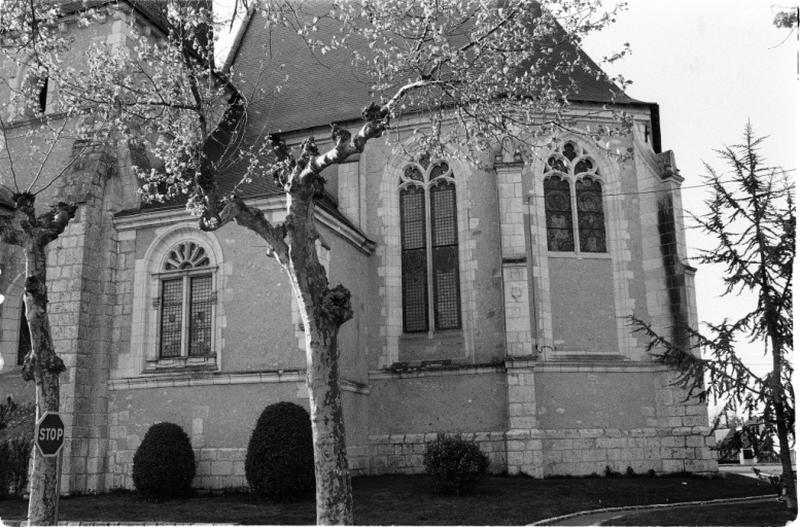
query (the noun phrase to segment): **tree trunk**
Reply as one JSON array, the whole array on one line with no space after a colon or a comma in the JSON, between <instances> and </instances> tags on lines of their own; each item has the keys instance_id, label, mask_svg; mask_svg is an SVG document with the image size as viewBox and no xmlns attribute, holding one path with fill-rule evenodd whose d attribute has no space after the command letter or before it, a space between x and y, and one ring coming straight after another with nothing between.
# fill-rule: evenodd
<instances>
[{"instance_id":1,"label":"tree trunk","mask_svg":"<svg viewBox=\"0 0 800 527\"><path fill-rule=\"evenodd\" d=\"M777 333L772 333L771 338L773 363L772 382L770 393L776 424L782 469L783 483L785 490L785 502L788 509L797 510L797 498L795 481L791 459L791 451L788 440L789 431L787 427L785 400L786 395L782 380L782 370L781 351L778 344ZM766 305L770 308L767 315L773 314L771 302ZM770 329L776 331L775 324L770 324Z\"/></svg>"},{"instance_id":2,"label":"tree trunk","mask_svg":"<svg viewBox=\"0 0 800 527\"><path fill-rule=\"evenodd\" d=\"M52 341L47 311L46 270L46 260L45 243L38 239L34 239L25 246L26 261L25 304L27 321L30 329L32 350L23 367L23 377L27 380L33 379L36 385L37 419L46 411L59 412L59 375L64 369L63 361L56 355ZM33 452L33 470L30 477L30 493L28 515L29 525L53 525L57 522L56 507L59 490L58 473L58 465L59 457L43 457L35 446Z\"/></svg>"},{"instance_id":3,"label":"tree trunk","mask_svg":"<svg viewBox=\"0 0 800 527\"><path fill-rule=\"evenodd\" d=\"M346 451L345 432L341 393L339 385L338 352L336 341L337 328L331 328L325 321L316 320L312 317L306 327L307 380L314 449L316 488L316 512L318 525L348 525L353 523L353 511L352 492Z\"/></svg>"},{"instance_id":4,"label":"tree trunk","mask_svg":"<svg viewBox=\"0 0 800 527\"><path fill-rule=\"evenodd\" d=\"M788 432L785 419L785 409L781 400L777 404L773 404L775 409L777 425L777 433L779 442L783 481L786 493L785 500L787 508L797 511L797 499L796 488L791 459L791 452L788 440Z\"/></svg>"},{"instance_id":5,"label":"tree trunk","mask_svg":"<svg viewBox=\"0 0 800 527\"><path fill-rule=\"evenodd\" d=\"M337 338L339 327L352 317L349 291L340 285L331 290L326 272L319 260L317 252L318 233L314 224L314 193L312 188L310 193L300 192L289 195L287 204L289 211L286 222L288 250L282 263L290 278L304 328L306 350L307 380L315 462L317 525L344 525L353 523L352 491L347 459L344 420L339 380Z\"/></svg>"}]
</instances>

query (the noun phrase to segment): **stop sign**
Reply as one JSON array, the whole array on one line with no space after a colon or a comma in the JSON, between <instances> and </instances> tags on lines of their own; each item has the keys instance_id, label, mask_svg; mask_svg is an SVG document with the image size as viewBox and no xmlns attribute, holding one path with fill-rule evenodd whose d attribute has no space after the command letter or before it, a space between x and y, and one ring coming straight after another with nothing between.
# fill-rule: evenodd
<instances>
[{"instance_id":1,"label":"stop sign","mask_svg":"<svg viewBox=\"0 0 800 527\"><path fill-rule=\"evenodd\" d=\"M64 441L64 434L65 430L63 421L58 413L50 412L45 412L37 423L35 441L39 449L43 456L48 457L56 456L63 445Z\"/></svg>"}]
</instances>

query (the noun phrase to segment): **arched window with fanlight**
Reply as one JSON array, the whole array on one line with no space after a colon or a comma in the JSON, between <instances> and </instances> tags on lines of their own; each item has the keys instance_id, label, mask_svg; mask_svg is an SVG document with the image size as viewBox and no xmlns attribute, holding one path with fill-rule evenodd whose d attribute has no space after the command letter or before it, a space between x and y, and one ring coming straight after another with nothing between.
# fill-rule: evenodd
<instances>
[{"instance_id":1,"label":"arched window with fanlight","mask_svg":"<svg viewBox=\"0 0 800 527\"><path fill-rule=\"evenodd\" d=\"M402 268L403 325L405 333L460 329L461 325L456 194L455 180L450 166L444 161L430 162L426 157L415 163L408 163L399 180Z\"/></svg>"},{"instance_id":2,"label":"arched window with fanlight","mask_svg":"<svg viewBox=\"0 0 800 527\"><path fill-rule=\"evenodd\" d=\"M566 141L558 145L548 158L543 181L548 250L558 252L607 253L601 177L595 161L576 142Z\"/></svg>"},{"instance_id":3,"label":"arched window with fanlight","mask_svg":"<svg viewBox=\"0 0 800 527\"><path fill-rule=\"evenodd\" d=\"M177 245L168 252L163 265L163 270L158 276L160 283L160 297L156 300L160 309L159 318L159 358L165 359L184 357L208 356L213 354L214 307L216 299L214 291L214 268L204 247L195 242L187 241Z\"/></svg>"}]
</instances>

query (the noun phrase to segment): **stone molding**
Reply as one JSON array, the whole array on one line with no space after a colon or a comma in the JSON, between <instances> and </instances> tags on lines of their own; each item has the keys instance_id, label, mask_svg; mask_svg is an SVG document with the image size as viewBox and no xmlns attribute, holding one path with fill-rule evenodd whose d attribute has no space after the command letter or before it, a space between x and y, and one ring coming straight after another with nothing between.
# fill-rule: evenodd
<instances>
[{"instance_id":1,"label":"stone molding","mask_svg":"<svg viewBox=\"0 0 800 527\"><path fill-rule=\"evenodd\" d=\"M163 226L190 221L192 217L182 208L175 209L140 212L133 214L115 216L113 220L115 228L122 232L129 230ZM343 223L328 212L318 207L315 210L316 219L322 224L366 255L371 255L375 249L375 243L368 239L363 233ZM253 198L244 200L249 205L255 207L269 216L271 221L279 221L279 216L286 213L285 202L285 196L272 196L265 198Z\"/></svg>"},{"instance_id":2,"label":"stone molding","mask_svg":"<svg viewBox=\"0 0 800 527\"><path fill-rule=\"evenodd\" d=\"M196 372L192 371L158 374L145 374L141 376L108 380L108 390L115 391L177 387L184 387L218 385L265 384L276 383L292 383L305 382L306 375L304 370L297 370L283 371L279 370L264 372L214 372L200 375ZM364 384L349 380L343 379L339 382L342 390L362 395L370 395L370 388Z\"/></svg>"},{"instance_id":3,"label":"stone molding","mask_svg":"<svg viewBox=\"0 0 800 527\"><path fill-rule=\"evenodd\" d=\"M164 259L175 244L187 241L192 241L205 248L210 259L210 268L216 269L212 272L213 290L221 297L226 294L228 287L228 278L232 272L231 265L224 265L224 257L222 247L216 235L202 231L184 218L183 222L166 226L156 230L156 236L147 249L143 258L134 260L132 312L131 317L131 335L129 352L119 356L118 370L112 374L127 376L136 375L147 369L153 362L158 360L158 312L153 306L153 299L159 298L160 281L157 275L162 272ZM226 325L224 302L217 302L213 309L212 350L216 358L216 368L221 368L224 348L223 329Z\"/></svg>"}]
</instances>

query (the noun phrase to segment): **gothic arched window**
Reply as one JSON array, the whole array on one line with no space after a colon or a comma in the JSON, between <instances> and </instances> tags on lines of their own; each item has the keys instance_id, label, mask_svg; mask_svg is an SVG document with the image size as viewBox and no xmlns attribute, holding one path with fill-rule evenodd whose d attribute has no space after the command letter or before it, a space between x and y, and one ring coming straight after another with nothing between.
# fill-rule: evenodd
<instances>
[{"instance_id":1,"label":"gothic arched window","mask_svg":"<svg viewBox=\"0 0 800 527\"><path fill-rule=\"evenodd\" d=\"M424 159L419 163L409 164L405 168L399 182L402 265L403 320L404 331L408 333L435 330L459 329L461 325L456 196L454 176L448 164L442 161L431 163Z\"/></svg>"},{"instance_id":2,"label":"gothic arched window","mask_svg":"<svg viewBox=\"0 0 800 527\"><path fill-rule=\"evenodd\" d=\"M561 144L549 157L545 169L543 182L548 250L564 252L587 252L600 253L607 252L606 241L605 221L603 209L602 186L595 161L576 143L568 141Z\"/></svg>"},{"instance_id":3,"label":"gothic arched window","mask_svg":"<svg viewBox=\"0 0 800 527\"><path fill-rule=\"evenodd\" d=\"M195 242L182 242L168 252L163 267L163 272L159 274L160 285L159 312L159 358L170 358L190 356L206 356L212 354L213 316L215 297L213 288L214 268L210 267L210 260L204 248Z\"/></svg>"}]
</instances>

